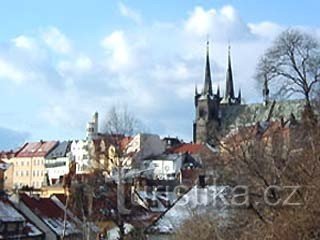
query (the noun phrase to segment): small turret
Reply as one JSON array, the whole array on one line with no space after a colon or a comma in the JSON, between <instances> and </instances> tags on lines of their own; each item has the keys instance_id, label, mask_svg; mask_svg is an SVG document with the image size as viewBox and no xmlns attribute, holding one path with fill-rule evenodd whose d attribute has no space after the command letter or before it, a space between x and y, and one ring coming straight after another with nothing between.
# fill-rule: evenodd
<instances>
[{"instance_id":1,"label":"small turret","mask_svg":"<svg viewBox=\"0 0 320 240\"><path fill-rule=\"evenodd\" d=\"M220 86L218 84L217 93L216 94L219 99L220 97Z\"/></svg>"},{"instance_id":2,"label":"small turret","mask_svg":"<svg viewBox=\"0 0 320 240\"><path fill-rule=\"evenodd\" d=\"M200 94L198 92L197 85L195 85L195 89L194 102L196 108L198 105L198 100L200 96Z\"/></svg>"},{"instance_id":3,"label":"small turret","mask_svg":"<svg viewBox=\"0 0 320 240\"><path fill-rule=\"evenodd\" d=\"M90 140L97 138L98 134L98 114L99 113L95 112L92 118L92 121L88 122L87 124L86 133L87 139L91 139Z\"/></svg>"},{"instance_id":4,"label":"small turret","mask_svg":"<svg viewBox=\"0 0 320 240\"><path fill-rule=\"evenodd\" d=\"M241 97L242 99L241 93L241 89L239 89L237 100L237 103L240 104L241 102Z\"/></svg>"}]
</instances>

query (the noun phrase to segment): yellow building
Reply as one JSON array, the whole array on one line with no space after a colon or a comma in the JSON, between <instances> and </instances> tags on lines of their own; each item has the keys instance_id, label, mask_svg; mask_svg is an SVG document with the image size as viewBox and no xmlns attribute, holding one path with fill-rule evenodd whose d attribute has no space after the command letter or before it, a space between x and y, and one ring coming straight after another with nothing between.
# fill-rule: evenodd
<instances>
[{"instance_id":1,"label":"yellow building","mask_svg":"<svg viewBox=\"0 0 320 240\"><path fill-rule=\"evenodd\" d=\"M59 143L55 141L42 141L38 142L26 143L11 161L13 167L13 171L12 178L13 188L20 188L24 186L39 188L46 185L46 177L45 160L45 156Z\"/></svg>"}]
</instances>

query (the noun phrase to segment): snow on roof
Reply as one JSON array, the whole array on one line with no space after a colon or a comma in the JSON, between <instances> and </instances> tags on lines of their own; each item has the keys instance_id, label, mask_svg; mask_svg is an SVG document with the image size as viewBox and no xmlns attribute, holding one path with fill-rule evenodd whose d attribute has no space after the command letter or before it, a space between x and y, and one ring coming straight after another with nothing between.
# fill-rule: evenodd
<instances>
[{"instance_id":1,"label":"snow on roof","mask_svg":"<svg viewBox=\"0 0 320 240\"><path fill-rule=\"evenodd\" d=\"M30 221L26 218L20 213L14 207L9 201L9 200L0 199L0 221L3 222L24 222L25 224L23 231L23 233L17 231L17 234L13 236L17 238L15 239L25 238L26 234L28 236L38 236L43 234L36 226L29 222ZM1 234L0 237L1 239Z\"/></svg>"},{"instance_id":2,"label":"snow on roof","mask_svg":"<svg viewBox=\"0 0 320 240\"><path fill-rule=\"evenodd\" d=\"M161 192L155 191L151 192L143 191L137 191L137 194L138 192L140 198L145 202L149 201L147 200L157 201L157 206L152 206L148 208L153 212L163 212L167 210L169 208L165 206L162 201L168 201L170 205L174 203L178 197L176 193L174 192Z\"/></svg>"},{"instance_id":3,"label":"snow on roof","mask_svg":"<svg viewBox=\"0 0 320 240\"><path fill-rule=\"evenodd\" d=\"M37 236L42 234L42 232L34 225L29 222L27 222L26 225L27 228L29 229L28 236Z\"/></svg>"},{"instance_id":4,"label":"snow on roof","mask_svg":"<svg viewBox=\"0 0 320 240\"><path fill-rule=\"evenodd\" d=\"M4 222L20 222L25 220L23 216L8 202L2 201L0 199L0 220Z\"/></svg>"},{"instance_id":5,"label":"snow on roof","mask_svg":"<svg viewBox=\"0 0 320 240\"><path fill-rule=\"evenodd\" d=\"M212 215L212 217L219 218L227 219L228 215L229 215L228 211L221 201L219 201L219 197L216 195L225 189L225 187L209 186L205 188L201 188L194 186L193 188L180 198L176 202L176 203L155 222L150 226L149 231L153 232L162 233L170 233L179 228L182 223L196 214L203 214L208 213Z\"/></svg>"},{"instance_id":6,"label":"snow on roof","mask_svg":"<svg viewBox=\"0 0 320 240\"><path fill-rule=\"evenodd\" d=\"M107 235L107 239L110 240L115 240L119 239L120 235L119 237L119 228L117 227L116 227L112 228L112 229L108 231ZM135 228L130 224L126 223L124 224L125 234L127 234L133 230Z\"/></svg>"},{"instance_id":7,"label":"snow on roof","mask_svg":"<svg viewBox=\"0 0 320 240\"><path fill-rule=\"evenodd\" d=\"M48 198L39 198L31 197L25 194L21 194L21 199L29 209L33 212L49 226L57 235L61 235L63 233L64 225L64 212L52 199ZM70 215L66 223L66 235L80 233L80 230L77 229L74 219L70 219Z\"/></svg>"}]
</instances>

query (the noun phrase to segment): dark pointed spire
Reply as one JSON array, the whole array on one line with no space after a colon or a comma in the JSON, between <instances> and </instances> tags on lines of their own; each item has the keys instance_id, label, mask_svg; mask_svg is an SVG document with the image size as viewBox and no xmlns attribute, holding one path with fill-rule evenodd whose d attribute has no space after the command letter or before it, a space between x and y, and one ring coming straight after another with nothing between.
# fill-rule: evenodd
<instances>
[{"instance_id":1,"label":"dark pointed spire","mask_svg":"<svg viewBox=\"0 0 320 240\"><path fill-rule=\"evenodd\" d=\"M241 97L242 99L241 93L241 89L239 89L238 96L237 101L238 99L238 103L241 103Z\"/></svg>"},{"instance_id":2,"label":"dark pointed spire","mask_svg":"<svg viewBox=\"0 0 320 240\"><path fill-rule=\"evenodd\" d=\"M212 86L211 75L210 68L209 51L209 41L207 41L206 59L205 75L205 79L203 93L204 95L208 95L207 94L211 96L213 95L212 90Z\"/></svg>"},{"instance_id":3,"label":"dark pointed spire","mask_svg":"<svg viewBox=\"0 0 320 240\"><path fill-rule=\"evenodd\" d=\"M228 63L226 79L226 87L225 98L228 99L233 99L235 98L234 94L234 90L233 79L231 63L230 48L231 48L229 44L228 49Z\"/></svg>"},{"instance_id":4,"label":"dark pointed spire","mask_svg":"<svg viewBox=\"0 0 320 240\"><path fill-rule=\"evenodd\" d=\"M198 91L196 83L195 85L195 96L199 95L198 94Z\"/></svg>"},{"instance_id":5,"label":"dark pointed spire","mask_svg":"<svg viewBox=\"0 0 320 240\"><path fill-rule=\"evenodd\" d=\"M220 96L220 86L218 85L217 92L216 94L219 98Z\"/></svg>"}]
</instances>

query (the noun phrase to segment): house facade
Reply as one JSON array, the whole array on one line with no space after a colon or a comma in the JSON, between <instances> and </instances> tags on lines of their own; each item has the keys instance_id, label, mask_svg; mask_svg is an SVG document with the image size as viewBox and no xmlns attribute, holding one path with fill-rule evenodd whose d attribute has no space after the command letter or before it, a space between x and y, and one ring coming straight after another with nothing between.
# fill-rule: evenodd
<instances>
[{"instance_id":1,"label":"house facade","mask_svg":"<svg viewBox=\"0 0 320 240\"><path fill-rule=\"evenodd\" d=\"M16 156L11 159L11 163L13 164L13 188L21 188L25 186L30 187L36 188L40 188L46 185L46 179L45 175L46 171L45 164L45 158L50 151L59 143L55 141L41 141L39 142L34 142L26 143L16 155Z\"/></svg>"},{"instance_id":2,"label":"house facade","mask_svg":"<svg viewBox=\"0 0 320 240\"><path fill-rule=\"evenodd\" d=\"M64 142L59 142L56 146L45 158L45 164L46 172L49 183L49 185L52 185L56 183L61 183L64 176L66 174L69 172L69 166L71 159L71 151L70 153L71 146L71 142L69 141L62 141Z\"/></svg>"}]
</instances>

